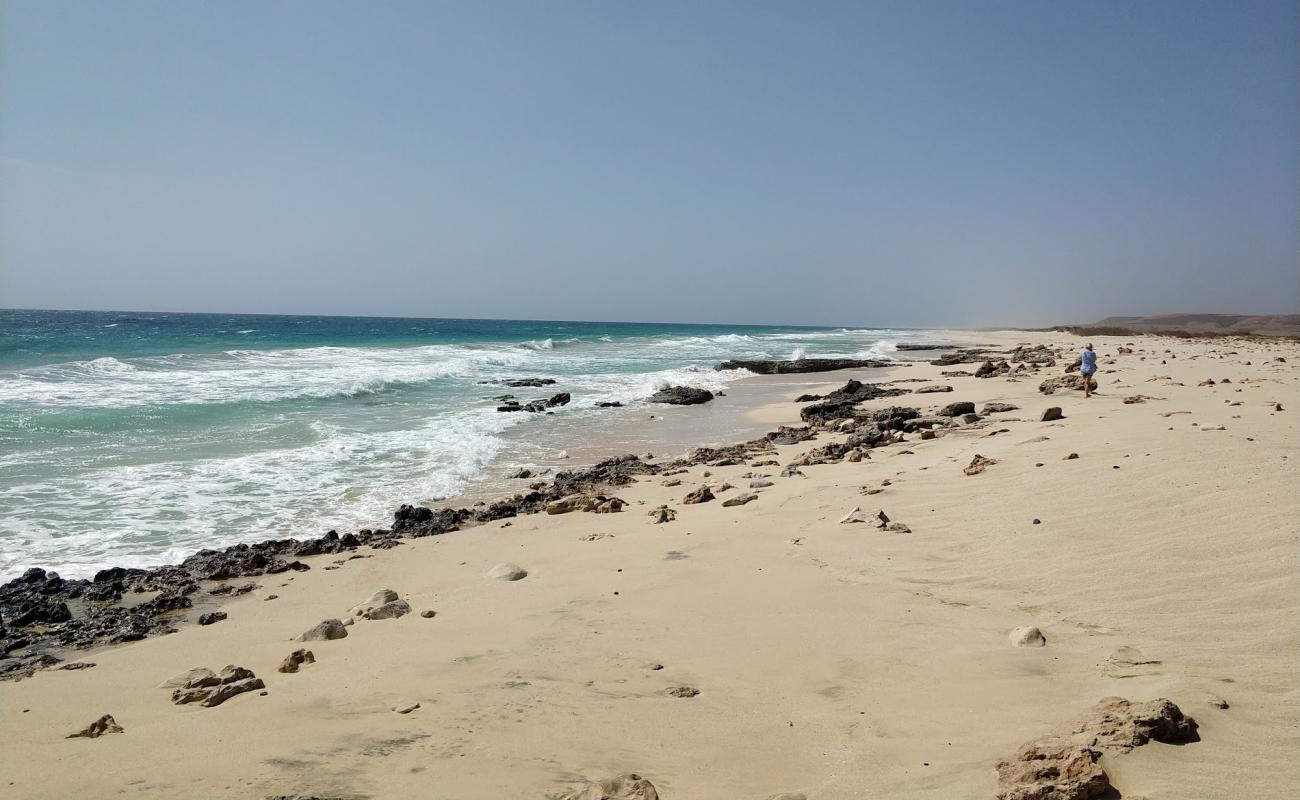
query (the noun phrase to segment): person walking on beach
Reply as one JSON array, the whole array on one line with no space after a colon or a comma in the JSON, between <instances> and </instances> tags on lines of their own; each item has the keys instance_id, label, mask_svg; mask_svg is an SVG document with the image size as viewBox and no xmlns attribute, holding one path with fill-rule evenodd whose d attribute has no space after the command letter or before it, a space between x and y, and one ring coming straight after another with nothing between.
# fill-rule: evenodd
<instances>
[{"instance_id":1,"label":"person walking on beach","mask_svg":"<svg viewBox=\"0 0 1300 800\"><path fill-rule=\"evenodd\" d=\"M1085 398L1091 397L1092 381L1092 377L1096 370L1096 354L1091 343L1087 343L1080 356L1080 371L1084 379L1084 386Z\"/></svg>"}]
</instances>

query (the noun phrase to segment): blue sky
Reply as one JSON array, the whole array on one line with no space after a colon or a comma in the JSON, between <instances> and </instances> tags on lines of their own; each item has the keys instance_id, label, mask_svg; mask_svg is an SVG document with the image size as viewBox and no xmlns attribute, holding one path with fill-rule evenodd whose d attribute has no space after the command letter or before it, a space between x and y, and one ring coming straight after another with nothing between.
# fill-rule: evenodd
<instances>
[{"instance_id":1,"label":"blue sky","mask_svg":"<svg viewBox=\"0 0 1300 800\"><path fill-rule=\"evenodd\" d=\"M1295 313L1299 302L1300 104L1296 3L1103 2L667 3L599 2L68 2L9 0L0 6L0 306L810 324L989 325L1089 321L1113 314L1195 311Z\"/></svg>"}]
</instances>

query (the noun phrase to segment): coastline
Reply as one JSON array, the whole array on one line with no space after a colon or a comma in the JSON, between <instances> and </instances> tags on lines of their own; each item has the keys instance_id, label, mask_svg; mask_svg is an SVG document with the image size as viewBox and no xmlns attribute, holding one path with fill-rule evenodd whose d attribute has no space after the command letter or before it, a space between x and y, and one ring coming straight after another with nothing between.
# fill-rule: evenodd
<instances>
[{"instance_id":1,"label":"coastline","mask_svg":"<svg viewBox=\"0 0 1300 800\"><path fill-rule=\"evenodd\" d=\"M708 407L676 409L661 423L630 426L620 445L699 436L702 413L744 417L729 430L765 430L799 420L792 386L828 393L853 376L871 384L919 376L952 385L953 392L866 400L861 409L1011 401L1022 409L870 450L865 460L804 466L804 477L781 478L780 467L690 465L671 488L652 474L612 492L629 504L619 514L524 515L358 554L302 556L313 569L249 579L261 588L219 601L228 621L77 656L97 666L0 684L2 715L0 765L21 798L128 787L141 796L315 794L343 797L417 796L434 784L449 797L541 796L577 779L635 771L653 780L662 797L732 797L800 791L811 797L987 797L992 761L1113 693L1141 700L1168 696L1201 723L1202 742L1183 748L1154 745L1102 760L1125 796L1281 794L1300 778L1288 764L1299 707L1293 656L1297 643L1293 548L1297 514L1294 343L1099 338L1104 387L1088 405L1074 391L1041 396L1035 387L1060 367L1019 379L940 376L943 368L919 364L903 375L872 370L744 380ZM436 617L356 622L348 639L311 644L318 662L291 676L274 672L293 635L380 590L389 587ZM155 684L191 666L246 665L267 681L268 695L237 697L217 710L173 706ZM756 470L773 483L745 506L681 505L682 496L701 483L734 482L742 493ZM1005 351L1021 341L1077 350L1069 334L1016 332L964 334ZM837 522L854 505L907 523L906 535ZM127 730L90 743L61 737L106 711ZM781 466L844 436L822 431L816 440L774 446ZM1005 631L1021 624L1042 628L1048 645L1032 651L1007 645ZM498 561L517 561L531 574L515 584L484 581L481 573ZM976 451L998 461L981 475L963 476L961 468ZM651 526L645 512L662 504L678 512L672 523ZM664 697L671 684L698 687L698 698ZM1039 423L1039 411L1063 405L1064 421ZM599 446L571 451L573 465L596 457ZM1211 709L1206 695L1232 695L1229 709ZM88 759L77 771L51 769L67 758ZM388 709L409 699L422 708L399 716ZM1227 386L1197 386L1207 377L1232 379ZM1122 395L1159 395L1128 405Z\"/></svg>"}]
</instances>

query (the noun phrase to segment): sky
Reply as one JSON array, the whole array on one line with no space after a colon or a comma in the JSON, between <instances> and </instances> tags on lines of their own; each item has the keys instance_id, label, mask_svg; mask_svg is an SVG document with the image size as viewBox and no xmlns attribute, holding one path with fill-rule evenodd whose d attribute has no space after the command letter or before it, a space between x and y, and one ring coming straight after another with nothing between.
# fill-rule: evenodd
<instances>
[{"instance_id":1,"label":"sky","mask_svg":"<svg viewBox=\"0 0 1300 800\"><path fill-rule=\"evenodd\" d=\"M1300 73L1295 2L1013 2L1009 0L898 2L398 2L206 2L7 0L0 6L0 307L844 325L971 326L1087 322L1111 315L1177 312L1294 313L1300 310Z\"/></svg>"}]
</instances>

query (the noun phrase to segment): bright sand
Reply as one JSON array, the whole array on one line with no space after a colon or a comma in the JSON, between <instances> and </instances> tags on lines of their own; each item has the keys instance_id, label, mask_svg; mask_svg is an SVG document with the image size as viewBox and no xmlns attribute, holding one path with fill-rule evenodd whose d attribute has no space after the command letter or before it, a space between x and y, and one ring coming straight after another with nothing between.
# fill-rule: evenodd
<instances>
[{"instance_id":1,"label":"bright sand","mask_svg":"<svg viewBox=\"0 0 1300 800\"><path fill-rule=\"evenodd\" d=\"M672 489L656 476L615 492L630 503L622 514L538 515L420 540L324 570L348 555L311 558L311 572L254 579L262 588L224 605L229 620L122 647L72 655L98 666L0 684L0 798L256 798L287 793L345 798L541 798L579 779L636 772L652 780L663 798L741 800L790 791L825 798L990 798L996 791L992 764L1022 742L1058 728L1104 696L1171 699L1200 723L1201 741L1183 746L1152 744L1101 761L1124 798L1295 797L1300 791L1297 412L1300 350L1294 343L1098 338L1100 395L1036 392L1060 366L1020 380L945 378L931 365L799 378L784 402L751 413L770 424L798 421L794 396L814 385L933 376L956 391L876 400L862 407L1006 401L1021 407L970 426L873 450L868 461L804 467L805 477L780 478L775 467L714 467L708 483L739 486L706 505L679 504L707 468L695 467ZM297 634L323 619L339 616L380 588L396 589L417 611L398 620L358 621L342 640L309 643L318 661L294 675L275 672ZM159 682L189 667L247 666L267 682L267 695L243 694L216 708L173 705ZM1066 334L1005 333L953 334L954 339L998 345L1042 341L1076 351L1082 341ZM855 505L906 523L911 534L837 522ZM769 473L774 484L748 505L724 508L720 501L747 488L746 472ZM63 738L107 712L126 730L91 740ZM1038 625L1048 640L1043 648L1014 648L1006 633L1021 625ZM487 580L482 573L503 560L526 567L529 577L514 583ZM665 502L677 510L677 521L653 526L646 511ZM961 470L977 452L998 462L969 478ZM781 464L835 437L780 448ZM1065 420L1039 423L1043 408L1061 405ZM686 685L700 690L692 699L667 696L666 689ZM719 401L743 405L746 383ZM407 715L389 709L411 701L421 706ZM1121 398L1139 393L1153 399L1126 406ZM1117 346L1132 341L1137 353L1116 356Z\"/></svg>"}]
</instances>

